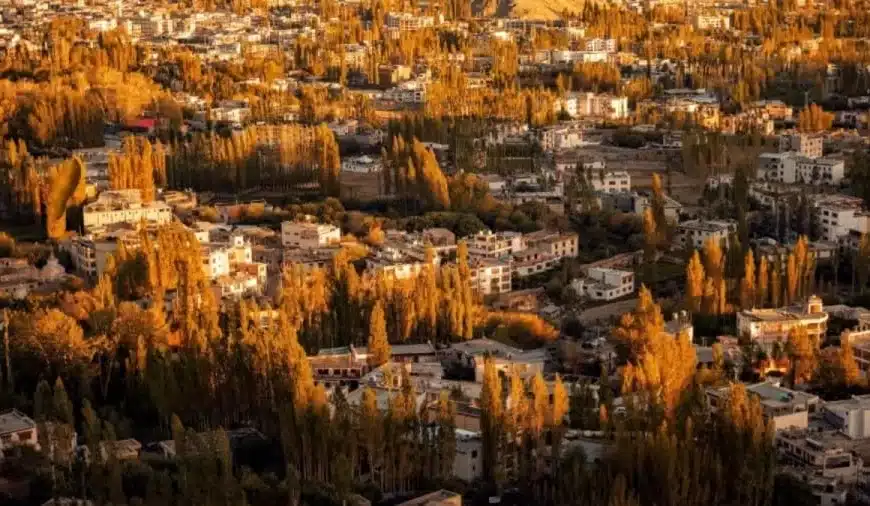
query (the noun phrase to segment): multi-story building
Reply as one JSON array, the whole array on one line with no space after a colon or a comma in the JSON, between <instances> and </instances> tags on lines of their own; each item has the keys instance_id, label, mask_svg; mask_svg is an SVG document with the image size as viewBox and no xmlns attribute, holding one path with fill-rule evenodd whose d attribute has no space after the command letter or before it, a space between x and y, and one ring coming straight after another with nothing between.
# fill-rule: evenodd
<instances>
[{"instance_id":1,"label":"multi-story building","mask_svg":"<svg viewBox=\"0 0 870 506\"><path fill-rule=\"evenodd\" d=\"M540 129L539 139L539 143L542 149L547 152L553 152L580 147L584 142L584 134L582 129L576 125L554 125Z\"/></svg>"},{"instance_id":2,"label":"multi-story building","mask_svg":"<svg viewBox=\"0 0 870 506\"><path fill-rule=\"evenodd\" d=\"M840 433L853 440L861 440L870 438L870 395L854 395L849 399L837 401L830 401L823 404L820 411L825 421L837 429ZM866 350L865 346L862 351Z\"/></svg>"},{"instance_id":3,"label":"multi-story building","mask_svg":"<svg viewBox=\"0 0 870 506\"><path fill-rule=\"evenodd\" d=\"M806 429L809 423L809 414L815 412L821 403L819 397L808 393L788 389L770 382L761 382L747 387L747 392L758 398L762 409L762 413L766 420L773 422L775 430ZM712 388L706 391L707 402L712 409L717 409L724 404L731 392L731 386Z\"/></svg>"},{"instance_id":4,"label":"multi-story building","mask_svg":"<svg viewBox=\"0 0 870 506\"><path fill-rule=\"evenodd\" d=\"M730 16L715 14L709 15L699 14L695 16L694 25L697 30L726 30L730 29Z\"/></svg>"},{"instance_id":5,"label":"multi-story building","mask_svg":"<svg viewBox=\"0 0 870 506\"><path fill-rule=\"evenodd\" d=\"M825 434L818 434L806 430L795 429L776 432L775 445L781 457L792 464L808 470L813 475L829 478L836 478L845 483L854 483L862 473L863 463L862 459L834 439Z\"/></svg>"},{"instance_id":6,"label":"multi-story building","mask_svg":"<svg viewBox=\"0 0 870 506\"><path fill-rule=\"evenodd\" d=\"M791 152L795 152L804 157L813 159L823 157L823 137L814 135L798 133L796 134L784 134L779 136L778 141L778 150L780 153Z\"/></svg>"},{"instance_id":7,"label":"multi-story building","mask_svg":"<svg viewBox=\"0 0 870 506\"><path fill-rule=\"evenodd\" d=\"M469 259L470 281L473 290L477 293L484 296L503 293L511 291L512 281L512 267L510 259L506 260L501 260L485 257L477 256Z\"/></svg>"},{"instance_id":8,"label":"multi-story building","mask_svg":"<svg viewBox=\"0 0 870 506\"><path fill-rule=\"evenodd\" d=\"M599 267L594 267L587 270L586 277L573 280L571 286L575 292L592 300L610 301L634 293L635 287L635 274L631 271Z\"/></svg>"},{"instance_id":9,"label":"multi-story building","mask_svg":"<svg viewBox=\"0 0 870 506\"><path fill-rule=\"evenodd\" d=\"M556 107L562 110L572 118L585 117L591 117L613 119L617 119L626 118L629 114L627 97L621 97L605 94L599 94L588 92L569 93L562 101L556 103Z\"/></svg>"},{"instance_id":10,"label":"multi-story building","mask_svg":"<svg viewBox=\"0 0 870 506\"><path fill-rule=\"evenodd\" d=\"M115 190L101 192L96 201L83 206L83 224L86 231L91 232L101 229L109 225L124 223L136 225L143 221L160 224L169 223L172 219L172 211L170 206L161 201L143 202L140 190Z\"/></svg>"},{"instance_id":11,"label":"multi-story building","mask_svg":"<svg viewBox=\"0 0 870 506\"><path fill-rule=\"evenodd\" d=\"M419 81L407 81L387 90L383 95L384 99L394 102L412 104L423 104L426 100L426 90L427 86L425 82Z\"/></svg>"},{"instance_id":12,"label":"multi-story building","mask_svg":"<svg viewBox=\"0 0 870 506\"><path fill-rule=\"evenodd\" d=\"M420 274L427 265L425 261L411 256L405 250L391 246L385 246L378 250L373 255L366 259L366 269L370 270L376 273L382 273L400 280L413 278ZM440 265L440 257L434 254L431 266L436 267Z\"/></svg>"},{"instance_id":13,"label":"multi-story building","mask_svg":"<svg viewBox=\"0 0 870 506\"><path fill-rule=\"evenodd\" d=\"M594 190L609 193L616 193L629 192L631 188L631 175L626 171L617 171L596 173L593 171L589 176L589 180Z\"/></svg>"},{"instance_id":14,"label":"multi-story building","mask_svg":"<svg viewBox=\"0 0 870 506\"><path fill-rule=\"evenodd\" d=\"M559 260L566 257L576 257L578 253L579 236L575 233L564 233L556 231L542 230L524 235L523 238L528 248L541 248L545 253L554 257Z\"/></svg>"},{"instance_id":15,"label":"multi-story building","mask_svg":"<svg viewBox=\"0 0 870 506\"><path fill-rule=\"evenodd\" d=\"M10 451L19 446L29 446L37 450L40 448L36 422L16 409L11 410L0 413L0 460L2 460Z\"/></svg>"},{"instance_id":16,"label":"multi-story building","mask_svg":"<svg viewBox=\"0 0 870 506\"><path fill-rule=\"evenodd\" d=\"M281 223L281 242L284 247L310 249L315 248L319 248L339 243L341 239L341 232L339 228L333 225L314 223L309 220L307 221L295 222L285 221Z\"/></svg>"},{"instance_id":17,"label":"multi-story building","mask_svg":"<svg viewBox=\"0 0 870 506\"><path fill-rule=\"evenodd\" d=\"M601 38L593 38L585 41L584 46L584 51L614 53L617 49L617 41L611 38L607 39Z\"/></svg>"},{"instance_id":18,"label":"multi-story building","mask_svg":"<svg viewBox=\"0 0 870 506\"><path fill-rule=\"evenodd\" d=\"M828 315L825 311L821 299L812 295L803 306L774 309L746 309L737 313L737 327L739 335L746 338L768 352L772 351L776 342L782 345L787 342L789 334L794 328L802 327L806 330L812 341L819 343L823 341L826 334Z\"/></svg>"},{"instance_id":19,"label":"multi-story building","mask_svg":"<svg viewBox=\"0 0 870 506\"><path fill-rule=\"evenodd\" d=\"M731 235L737 231L737 224L735 220L693 220L685 222L679 224L677 232L677 244L681 247L685 248L700 249L708 239L713 238L719 241L728 242Z\"/></svg>"},{"instance_id":20,"label":"multi-story building","mask_svg":"<svg viewBox=\"0 0 870 506\"><path fill-rule=\"evenodd\" d=\"M848 237L853 230L861 234L867 233L870 229L870 215L863 208L863 200L859 198L845 195L821 195L813 201L814 219L817 232L823 240L839 244L843 243L844 239Z\"/></svg>"},{"instance_id":21,"label":"multi-story building","mask_svg":"<svg viewBox=\"0 0 870 506\"><path fill-rule=\"evenodd\" d=\"M404 12L389 12L385 17L385 23L388 29L403 31L408 31L417 30L422 28L434 26L436 20L431 16L416 16L412 14Z\"/></svg>"},{"instance_id":22,"label":"multi-story building","mask_svg":"<svg viewBox=\"0 0 870 506\"><path fill-rule=\"evenodd\" d=\"M522 234L514 232L508 232L494 233L489 230L483 230L465 239L467 244L469 255L486 257L491 258L503 258L525 249L525 242Z\"/></svg>"}]
</instances>

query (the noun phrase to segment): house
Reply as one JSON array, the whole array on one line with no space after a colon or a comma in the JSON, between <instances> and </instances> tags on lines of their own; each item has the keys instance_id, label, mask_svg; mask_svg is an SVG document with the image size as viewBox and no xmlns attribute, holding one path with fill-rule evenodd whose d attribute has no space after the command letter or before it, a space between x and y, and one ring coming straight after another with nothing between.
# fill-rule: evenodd
<instances>
[{"instance_id":1,"label":"house","mask_svg":"<svg viewBox=\"0 0 870 506\"><path fill-rule=\"evenodd\" d=\"M680 223L677 229L677 245L682 248L701 249L708 239L712 238L718 241L727 243L731 235L737 232L737 222L734 220L693 220Z\"/></svg>"},{"instance_id":2,"label":"house","mask_svg":"<svg viewBox=\"0 0 870 506\"><path fill-rule=\"evenodd\" d=\"M786 183L797 183L835 185L840 183L845 176L845 165L843 160L835 157L825 157L809 158L801 155L797 152L789 151L778 153L762 153L759 157L758 167L756 177L763 180Z\"/></svg>"},{"instance_id":3,"label":"house","mask_svg":"<svg viewBox=\"0 0 870 506\"><path fill-rule=\"evenodd\" d=\"M806 158L815 159L823 156L823 137L818 135L814 135L799 133L794 134L783 134L778 137L778 151L781 153L790 152L794 152Z\"/></svg>"},{"instance_id":4,"label":"house","mask_svg":"<svg viewBox=\"0 0 870 506\"><path fill-rule=\"evenodd\" d=\"M854 483L862 473L863 465L862 459L852 452L843 447L843 444L834 437L821 433L817 433L799 429L777 431L775 438L775 445L777 452L783 460L808 471L812 475L827 478L836 478L845 483Z\"/></svg>"},{"instance_id":5,"label":"house","mask_svg":"<svg viewBox=\"0 0 870 506\"><path fill-rule=\"evenodd\" d=\"M502 258L523 250L526 246L522 234L514 232L506 232L494 233L489 230L484 230L465 238L467 244L469 255L479 256L491 258Z\"/></svg>"},{"instance_id":6,"label":"house","mask_svg":"<svg viewBox=\"0 0 870 506\"><path fill-rule=\"evenodd\" d=\"M487 257L475 256L469 258L468 265L470 274L469 279L470 284L473 290L480 295L485 296L510 292L512 285L512 263L510 259L502 260Z\"/></svg>"},{"instance_id":7,"label":"house","mask_svg":"<svg viewBox=\"0 0 870 506\"><path fill-rule=\"evenodd\" d=\"M859 197L854 197L850 195L828 194L816 197L813 201L813 212L817 229L822 239L835 243L841 243L853 230L863 234L870 232L870 213L864 210L864 201Z\"/></svg>"},{"instance_id":8,"label":"house","mask_svg":"<svg viewBox=\"0 0 870 506\"><path fill-rule=\"evenodd\" d=\"M796 327L801 327L805 328L811 340L818 343L823 341L826 334L828 315L824 310L822 300L816 296L811 296L805 304L786 308L772 309L746 309L737 313L737 325L738 333L770 353L776 343L783 345L787 342L789 333Z\"/></svg>"},{"instance_id":9,"label":"house","mask_svg":"<svg viewBox=\"0 0 870 506\"><path fill-rule=\"evenodd\" d=\"M28 446L33 448L38 451L40 447L38 440L38 431L35 421L16 409L13 409L0 413L0 461L18 446Z\"/></svg>"},{"instance_id":10,"label":"house","mask_svg":"<svg viewBox=\"0 0 870 506\"><path fill-rule=\"evenodd\" d=\"M475 381L481 383L483 379L484 358L488 356L492 357L495 365L498 370L507 372L510 368L515 367L519 369L521 376L528 378L539 372L543 372L544 365L548 356L546 350L542 349L526 350L521 350L487 338L466 341L453 344L447 353L448 357L464 365L474 368L475 372Z\"/></svg>"},{"instance_id":11,"label":"house","mask_svg":"<svg viewBox=\"0 0 870 506\"><path fill-rule=\"evenodd\" d=\"M285 221L281 223L281 242L284 247L310 249L323 247L339 243L341 239L341 233L340 228L333 225L315 223L310 220L306 221L298 222Z\"/></svg>"},{"instance_id":12,"label":"house","mask_svg":"<svg viewBox=\"0 0 870 506\"><path fill-rule=\"evenodd\" d=\"M453 475L467 483L471 483L481 478L483 474L483 466L482 459L483 455L482 446L482 439L480 433L461 429L455 429L456 443L453 470Z\"/></svg>"},{"instance_id":13,"label":"house","mask_svg":"<svg viewBox=\"0 0 870 506\"><path fill-rule=\"evenodd\" d=\"M820 411L823 419L841 433L850 439L857 440L870 438L870 395L854 395L849 399L837 401L830 401L823 404Z\"/></svg>"},{"instance_id":14,"label":"house","mask_svg":"<svg viewBox=\"0 0 870 506\"><path fill-rule=\"evenodd\" d=\"M575 292L592 300L610 301L634 293L635 287L635 275L633 271L629 271L600 267L594 267L587 270L585 278L579 278L572 281L571 286Z\"/></svg>"},{"instance_id":15,"label":"house","mask_svg":"<svg viewBox=\"0 0 870 506\"><path fill-rule=\"evenodd\" d=\"M131 224L138 224L143 221L159 224L169 223L172 219L172 210L169 205L161 201L143 202L140 190L134 189L105 191L100 194L96 201L85 205L83 209L83 224L86 231L92 232L110 225L122 223Z\"/></svg>"},{"instance_id":16,"label":"house","mask_svg":"<svg viewBox=\"0 0 870 506\"><path fill-rule=\"evenodd\" d=\"M626 171L619 171L603 172L596 174L594 173L589 175L589 181L595 191L610 193L630 192L631 187L631 175Z\"/></svg>"},{"instance_id":17,"label":"house","mask_svg":"<svg viewBox=\"0 0 870 506\"><path fill-rule=\"evenodd\" d=\"M797 428L806 429L809 423L809 414L815 412L821 403L819 397L803 392L791 390L770 382L763 382L745 387L748 393L757 397L761 405L763 416L774 423L774 428L778 431ZM706 393L708 404L715 410L724 405L731 391L731 385L719 388L708 389Z\"/></svg>"}]
</instances>

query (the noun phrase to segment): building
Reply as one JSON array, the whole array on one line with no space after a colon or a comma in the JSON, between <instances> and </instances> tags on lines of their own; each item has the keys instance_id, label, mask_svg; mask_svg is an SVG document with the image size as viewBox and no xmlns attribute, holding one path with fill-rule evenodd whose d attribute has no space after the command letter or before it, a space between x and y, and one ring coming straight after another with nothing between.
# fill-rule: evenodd
<instances>
[{"instance_id":1,"label":"building","mask_svg":"<svg viewBox=\"0 0 870 506\"><path fill-rule=\"evenodd\" d=\"M694 25L697 30L710 30L714 31L719 30L730 30L730 16L722 15L715 14L711 15L697 14L694 19Z\"/></svg>"},{"instance_id":2,"label":"building","mask_svg":"<svg viewBox=\"0 0 870 506\"><path fill-rule=\"evenodd\" d=\"M467 483L472 483L481 478L483 474L482 451L482 441L479 433L460 429L456 429L456 443L453 470L453 475Z\"/></svg>"},{"instance_id":3,"label":"building","mask_svg":"<svg viewBox=\"0 0 870 506\"><path fill-rule=\"evenodd\" d=\"M64 268L52 254L44 266L40 268L30 264L27 259L7 258L0 258L0 297L19 299L23 299L32 291L50 289L57 286L59 282L66 278L66 273Z\"/></svg>"},{"instance_id":4,"label":"building","mask_svg":"<svg viewBox=\"0 0 870 506\"><path fill-rule=\"evenodd\" d=\"M622 119L628 117L629 113L628 102L627 97L621 96L621 97L605 94L600 94L589 92L577 92L570 93L563 99L556 103L557 112L563 111L572 118L589 117L611 119Z\"/></svg>"},{"instance_id":5,"label":"building","mask_svg":"<svg viewBox=\"0 0 870 506\"><path fill-rule=\"evenodd\" d=\"M842 434L850 439L855 440L870 438L870 395L853 395L850 399L826 402L821 408L821 414L825 421L834 427Z\"/></svg>"},{"instance_id":6,"label":"building","mask_svg":"<svg viewBox=\"0 0 870 506\"><path fill-rule=\"evenodd\" d=\"M633 271L629 271L599 267L594 267L587 270L587 278L579 278L572 281L571 285L575 292L592 300L610 301L634 293L635 287L635 275Z\"/></svg>"},{"instance_id":7,"label":"building","mask_svg":"<svg viewBox=\"0 0 870 506\"><path fill-rule=\"evenodd\" d=\"M812 295L803 306L796 306L788 308L770 309L751 309L743 310L737 313L737 327L739 335L747 338L768 352L772 350L775 343L785 344L791 330L797 327L802 327L806 329L811 340L820 344L825 338L827 327L828 315L824 310L821 299Z\"/></svg>"},{"instance_id":8,"label":"building","mask_svg":"<svg viewBox=\"0 0 870 506\"><path fill-rule=\"evenodd\" d=\"M861 474L863 463L862 459L846 449L836 439L824 434L816 434L805 430L794 429L783 431L778 431L775 437L775 444L778 454L784 460L809 471L814 475L826 478L836 478L845 483L854 483Z\"/></svg>"},{"instance_id":9,"label":"building","mask_svg":"<svg viewBox=\"0 0 870 506\"><path fill-rule=\"evenodd\" d=\"M432 16L416 16L412 14L404 12L389 12L385 17L385 23L388 29L402 31L411 31L434 26L435 21Z\"/></svg>"},{"instance_id":10,"label":"building","mask_svg":"<svg viewBox=\"0 0 870 506\"><path fill-rule=\"evenodd\" d=\"M757 179L792 184L792 183L838 185L845 176L845 165L842 159L831 157L816 157L812 158L806 157L794 151L776 153L764 153L760 155L757 171Z\"/></svg>"},{"instance_id":11,"label":"building","mask_svg":"<svg viewBox=\"0 0 870 506\"><path fill-rule=\"evenodd\" d=\"M493 295L510 292L512 287L512 267L511 260L500 260L481 256L469 257L468 263L470 275L470 283L473 290L481 296Z\"/></svg>"},{"instance_id":12,"label":"building","mask_svg":"<svg viewBox=\"0 0 870 506\"><path fill-rule=\"evenodd\" d=\"M862 234L870 232L870 215L863 208L863 199L845 195L829 195L818 196L813 202L814 220L817 232L823 240L839 244L854 230Z\"/></svg>"},{"instance_id":13,"label":"building","mask_svg":"<svg viewBox=\"0 0 870 506\"><path fill-rule=\"evenodd\" d=\"M465 238L467 245L469 255L486 257L491 258L503 258L525 249L525 242L521 233L509 232L494 233L489 230L484 230Z\"/></svg>"},{"instance_id":14,"label":"building","mask_svg":"<svg viewBox=\"0 0 870 506\"><path fill-rule=\"evenodd\" d=\"M401 249L393 246L384 246L366 259L366 269L377 273L382 272L387 275L399 280L410 279L420 274L426 265L426 261L420 258L416 255L412 255L410 250ZM440 265L440 256L434 255L431 266L436 267Z\"/></svg>"},{"instance_id":15,"label":"building","mask_svg":"<svg viewBox=\"0 0 870 506\"><path fill-rule=\"evenodd\" d=\"M83 211L83 224L86 231L92 232L110 225L122 223L137 224L143 221L160 224L169 223L173 218L171 207L162 201L143 202L140 190L133 190L122 190L104 191L98 196L97 200L84 206Z\"/></svg>"},{"instance_id":16,"label":"building","mask_svg":"<svg viewBox=\"0 0 870 506\"><path fill-rule=\"evenodd\" d=\"M462 495L442 489L398 504L397 506L462 506Z\"/></svg>"},{"instance_id":17,"label":"building","mask_svg":"<svg viewBox=\"0 0 870 506\"><path fill-rule=\"evenodd\" d=\"M591 52L602 52L613 53L617 51L617 43L616 39L610 38L606 39L602 38L594 38L592 39L587 39L584 43L584 50Z\"/></svg>"},{"instance_id":18,"label":"building","mask_svg":"<svg viewBox=\"0 0 870 506\"><path fill-rule=\"evenodd\" d=\"M593 173L589 175L589 180L594 190L609 193L616 193L629 192L631 188L631 175L626 171L619 171L603 172L597 173Z\"/></svg>"},{"instance_id":19,"label":"building","mask_svg":"<svg viewBox=\"0 0 870 506\"><path fill-rule=\"evenodd\" d=\"M11 410L0 413L0 460L4 459L16 446L29 446L39 451L38 433L36 422L32 419L16 409Z\"/></svg>"},{"instance_id":20,"label":"building","mask_svg":"<svg viewBox=\"0 0 870 506\"><path fill-rule=\"evenodd\" d=\"M778 150L780 153L789 152L795 152L801 156L812 159L823 157L823 136L798 133L796 134L784 134L779 136L778 141Z\"/></svg>"},{"instance_id":21,"label":"building","mask_svg":"<svg viewBox=\"0 0 870 506\"><path fill-rule=\"evenodd\" d=\"M296 222L285 221L281 223L281 243L284 247L310 249L319 248L339 243L341 239L341 233L340 228L333 225L314 223L310 221Z\"/></svg>"},{"instance_id":22,"label":"building","mask_svg":"<svg viewBox=\"0 0 870 506\"><path fill-rule=\"evenodd\" d=\"M539 135L539 143L545 152L553 152L580 147L584 144L584 133L582 129L575 125L566 125L560 124L547 127L541 129Z\"/></svg>"},{"instance_id":23,"label":"building","mask_svg":"<svg viewBox=\"0 0 870 506\"><path fill-rule=\"evenodd\" d=\"M578 253L579 236L575 233L563 233L556 231L542 230L524 235L523 238L528 248L539 248L558 259L569 257L577 257Z\"/></svg>"},{"instance_id":24,"label":"building","mask_svg":"<svg viewBox=\"0 0 870 506\"><path fill-rule=\"evenodd\" d=\"M727 244L731 235L737 232L737 222L734 220L694 220L685 222L679 224L676 236L678 246L684 248L698 249L702 248L705 242L711 238Z\"/></svg>"},{"instance_id":25,"label":"building","mask_svg":"<svg viewBox=\"0 0 870 506\"><path fill-rule=\"evenodd\" d=\"M490 339L483 338L454 343L447 353L448 358L475 369L475 380L478 384L483 382L484 360L487 356L491 356L497 369L506 373L513 367L517 368L522 378L530 378L539 372L543 372L548 353L545 349L521 350Z\"/></svg>"},{"instance_id":26,"label":"building","mask_svg":"<svg viewBox=\"0 0 870 506\"><path fill-rule=\"evenodd\" d=\"M803 392L791 390L770 382L763 382L747 386L747 392L757 397L761 406L764 417L768 420L773 422L776 431L791 429L807 429L809 422L809 414L815 412L821 403L819 397ZM727 399L730 394L730 386L708 389L706 393L708 403L713 410L718 409Z\"/></svg>"}]
</instances>

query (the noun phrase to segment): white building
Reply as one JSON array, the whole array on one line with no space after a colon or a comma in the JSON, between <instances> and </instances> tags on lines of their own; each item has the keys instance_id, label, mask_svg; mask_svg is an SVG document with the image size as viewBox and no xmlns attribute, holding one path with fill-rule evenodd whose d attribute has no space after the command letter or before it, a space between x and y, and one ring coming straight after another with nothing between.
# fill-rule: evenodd
<instances>
[{"instance_id":1,"label":"white building","mask_svg":"<svg viewBox=\"0 0 870 506\"><path fill-rule=\"evenodd\" d=\"M707 15L699 14L695 16L694 25L697 30L730 30L730 17L723 15Z\"/></svg>"},{"instance_id":2,"label":"white building","mask_svg":"<svg viewBox=\"0 0 870 506\"><path fill-rule=\"evenodd\" d=\"M161 201L142 202L140 190L125 190L104 191L98 196L97 200L84 206L83 211L83 222L85 230L90 232L112 224L124 223L136 225L143 221L159 224L169 223L172 219L172 211L170 206Z\"/></svg>"},{"instance_id":3,"label":"white building","mask_svg":"<svg viewBox=\"0 0 870 506\"><path fill-rule=\"evenodd\" d=\"M836 158L828 157L808 158L794 151L788 151L777 153L764 153L759 156L757 172L757 179L786 183L822 184L831 185L839 184L845 175L845 165L843 160Z\"/></svg>"},{"instance_id":4,"label":"white building","mask_svg":"<svg viewBox=\"0 0 870 506\"><path fill-rule=\"evenodd\" d=\"M813 207L818 232L822 240L839 244L854 231L863 234L870 231L870 215L863 208L863 200L859 198L845 195L822 195L815 199Z\"/></svg>"},{"instance_id":5,"label":"white building","mask_svg":"<svg viewBox=\"0 0 870 506\"><path fill-rule=\"evenodd\" d=\"M870 395L854 395L850 399L826 402L821 408L821 413L826 422L832 425L841 433L851 439L856 440L870 438Z\"/></svg>"},{"instance_id":6,"label":"white building","mask_svg":"<svg viewBox=\"0 0 870 506\"><path fill-rule=\"evenodd\" d=\"M585 51L614 53L617 49L617 41L611 38L607 39L601 38L593 38L585 41L584 46Z\"/></svg>"},{"instance_id":7,"label":"white building","mask_svg":"<svg viewBox=\"0 0 870 506\"><path fill-rule=\"evenodd\" d=\"M811 340L819 343L823 341L826 334L828 315L825 311L821 299L815 296L811 296L805 305L786 308L772 309L749 309L738 312L736 322L739 335L758 345L770 353L775 343L785 344L792 329L799 327L805 328Z\"/></svg>"},{"instance_id":8,"label":"white building","mask_svg":"<svg viewBox=\"0 0 870 506\"><path fill-rule=\"evenodd\" d=\"M583 130L577 126L573 125L555 125L541 129L539 139L539 143L544 151L552 152L580 147L584 144L584 137Z\"/></svg>"},{"instance_id":9,"label":"white building","mask_svg":"<svg viewBox=\"0 0 870 506\"><path fill-rule=\"evenodd\" d=\"M618 193L631 191L631 175L626 171L613 171L611 172L601 172L597 173L593 172L589 175L589 179L592 186L595 191L600 191L608 193Z\"/></svg>"},{"instance_id":10,"label":"white building","mask_svg":"<svg viewBox=\"0 0 870 506\"><path fill-rule=\"evenodd\" d=\"M4 458L8 452L18 446L29 446L39 451L40 446L38 441L37 426L34 420L15 409L0 413L0 461Z\"/></svg>"},{"instance_id":11,"label":"white building","mask_svg":"<svg viewBox=\"0 0 870 506\"><path fill-rule=\"evenodd\" d=\"M419 104L426 102L426 83L421 81L407 81L387 90L382 97L387 100L400 103Z\"/></svg>"},{"instance_id":12,"label":"white building","mask_svg":"<svg viewBox=\"0 0 870 506\"><path fill-rule=\"evenodd\" d=\"M579 278L572 281L571 285L575 292L592 300L610 301L634 293L635 287L635 272L608 268L594 267L588 270L586 278Z\"/></svg>"},{"instance_id":13,"label":"white building","mask_svg":"<svg viewBox=\"0 0 870 506\"><path fill-rule=\"evenodd\" d=\"M431 16L416 16L412 14L404 12L389 12L385 17L385 23L388 28L393 30L406 31L417 30L422 28L434 26L436 20Z\"/></svg>"},{"instance_id":14,"label":"white building","mask_svg":"<svg viewBox=\"0 0 870 506\"><path fill-rule=\"evenodd\" d=\"M605 94L599 94L588 92L569 93L561 102L557 102L556 107L564 110L567 114L573 118L586 117L591 117L611 119L619 119L628 117L629 111L627 97L621 97Z\"/></svg>"},{"instance_id":15,"label":"white building","mask_svg":"<svg viewBox=\"0 0 870 506\"><path fill-rule=\"evenodd\" d=\"M722 241L728 242L731 235L737 231L737 224L735 220L694 220L685 222L679 224L677 234L677 243L680 247L687 248L700 249L708 239L713 238L721 242Z\"/></svg>"},{"instance_id":16,"label":"white building","mask_svg":"<svg viewBox=\"0 0 870 506\"><path fill-rule=\"evenodd\" d=\"M482 441L479 433L460 429L455 429L456 444L453 468L453 475L467 483L471 483L481 478L483 474L482 449Z\"/></svg>"},{"instance_id":17,"label":"white building","mask_svg":"<svg viewBox=\"0 0 870 506\"><path fill-rule=\"evenodd\" d=\"M339 243L341 239L341 233L340 228L333 225L327 224L313 223L309 221L297 222L285 221L281 223L281 241L283 246L287 247L309 249L323 247Z\"/></svg>"}]
</instances>

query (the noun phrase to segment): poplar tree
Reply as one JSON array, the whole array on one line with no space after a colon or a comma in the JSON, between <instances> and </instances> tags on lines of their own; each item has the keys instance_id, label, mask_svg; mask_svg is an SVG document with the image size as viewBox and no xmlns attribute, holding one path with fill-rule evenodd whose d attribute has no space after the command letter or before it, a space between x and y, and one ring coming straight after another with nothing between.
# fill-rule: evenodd
<instances>
[{"instance_id":1,"label":"poplar tree","mask_svg":"<svg viewBox=\"0 0 870 506\"><path fill-rule=\"evenodd\" d=\"M741 281L740 292L740 300L741 308L748 309L754 307L757 297L755 263L753 252L750 247L746 252L744 264L744 275Z\"/></svg>"},{"instance_id":2,"label":"poplar tree","mask_svg":"<svg viewBox=\"0 0 870 506\"><path fill-rule=\"evenodd\" d=\"M504 414L502 396L502 384L494 360L490 357L485 357L484 362L483 381L480 400L481 408L481 418L483 477L486 482L498 488L504 479L501 461L503 454L503 448L504 434L503 430Z\"/></svg>"},{"instance_id":3,"label":"poplar tree","mask_svg":"<svg viewBox=\"0 0 870 506\"><path fill-rule=\"evenodd\" d=\"M766 307L768 300L768 285L770 277L768 271L768 262L766 256L762 256L757 273L756 290L756 305L759 307Z\"/></svg>"},{"instance_id":4,"label":"poplar tree","mask_svg":"<svg viewBox=\"0 0 870 506\"><path fill-rule=\"evenodd\" d=\"M685 305L686 309L693 313L699 313L701 309L701 304L704 294L705 271L701 261L699 253L695 250L686 268L686 284Z\"/></svg>"},{"instance_id":5,"label":"poplar tree","mask_svg":"<svg viewBox=\"0 0 870 506\"><path fill-rule=\"evenodd\" d=\"M790 363L789 375L793 385L799 385L808 382L813 376L817 368L817 359L816 348L811 341L806 328L802 326L794 326L789 333L786 348Z\"/></svg>"},{"instance_id":6,"label":"poplar tree","mask_svg":"<svg viewBox=\"0 0 870 506\"><path fill-rule=\"evenodd\" d=\"M387 338L386 322L383 307L380 301L376 301L371 313L368 342L368 346L369 364L373 367L377 367L386 363L390 360L391 354L390 345Z\"/></svg>"}]
</instances>

